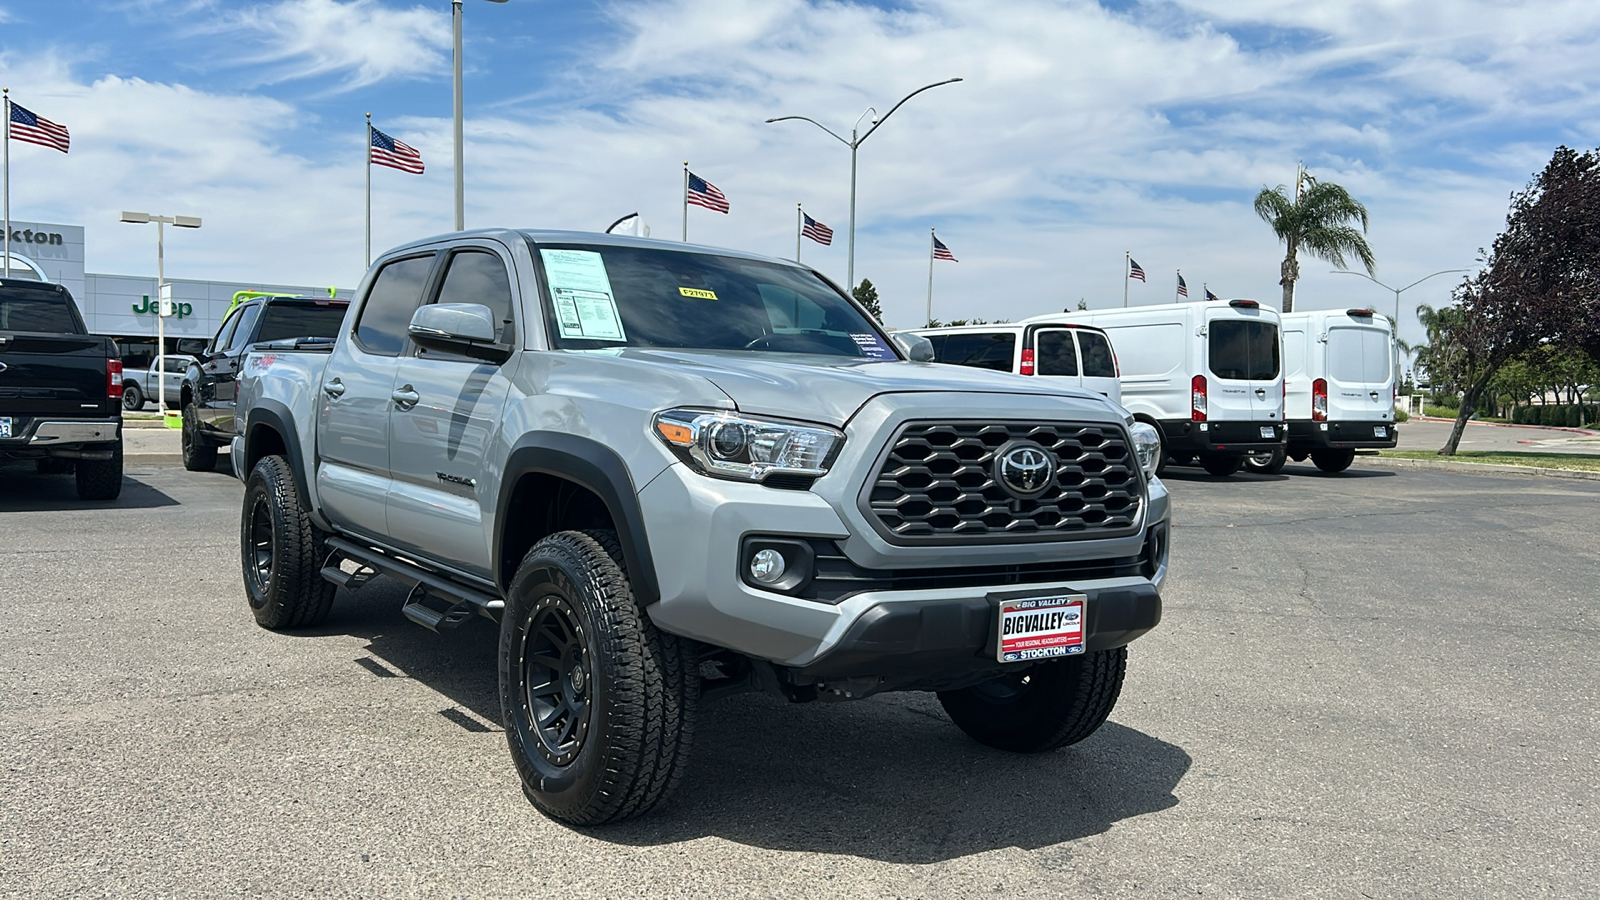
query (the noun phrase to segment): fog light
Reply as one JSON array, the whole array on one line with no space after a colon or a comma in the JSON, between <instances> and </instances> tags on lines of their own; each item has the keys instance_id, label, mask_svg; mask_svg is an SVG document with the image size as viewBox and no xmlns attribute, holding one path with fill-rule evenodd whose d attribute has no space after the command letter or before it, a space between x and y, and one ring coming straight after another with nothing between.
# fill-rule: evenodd
<instances>
[{"instance_id":1,"label":"fog light","mask_svg":"<svg viewBox=\"0 0 1600 900\"><path fill-rule=\"evenodd\" d=\"M757 581L767 585L775 584L783 579L786 569L786 565L783 555L775 549L763 549L756 552L752 557L750 565L750 574Z\"/></svg>"}]
</instances>

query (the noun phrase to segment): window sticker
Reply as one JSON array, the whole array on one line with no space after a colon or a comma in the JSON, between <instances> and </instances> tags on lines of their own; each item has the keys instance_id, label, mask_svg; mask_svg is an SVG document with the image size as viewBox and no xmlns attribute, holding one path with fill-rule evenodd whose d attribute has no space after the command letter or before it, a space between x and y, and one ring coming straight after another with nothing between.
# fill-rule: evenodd
<instances>
[{"instance_id":1,"label":"window sticker","mask_svg":"<svg viewBox=\"0 0 1600 900\"><path fill-rule=\"evenodd\" d=\"M894 352L881 337L873 333L851 333L851 337L861 351L864 356L874 359L896 359L897 357Z\"/></svg>"},{"instance_id":2,"label":"window sticker","mask_svg":"<svg viewBox=\"0 0 1600 900\"><path fill-rule=\"evenodd\" d=\"M550 287L560 334L563 338L625 341L625 335L603 260L598 252L578 250L540 249Z\"/></svg>"},{"instance_id":3,"label":"window sticker","mask_svg":"<svg viewBox=\"0 0 1600 900\"><path fill-rule=\"evenodd\" d=\"M680 287L679 290L680 294L686 297L703 299L715 301L719 299L714 291L709 290Z\"/></svg>"}]
</instances>

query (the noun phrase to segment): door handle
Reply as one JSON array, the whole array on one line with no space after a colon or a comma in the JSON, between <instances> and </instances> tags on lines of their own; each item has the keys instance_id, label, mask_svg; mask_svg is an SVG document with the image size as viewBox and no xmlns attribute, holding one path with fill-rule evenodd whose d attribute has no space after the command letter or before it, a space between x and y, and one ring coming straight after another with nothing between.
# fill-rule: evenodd
<instances>
[{"instance_id":1,"label":"door handle","mask_svg":"<svg viewBox=\"0 0 1600 900\"><path fill-rule=\"evenodd\" d=\"M415 406L420 400L420 395L408 384L403 387L394 391L391 396L400 410L408 410Z\"/></svg>"},{"instance_id":2,"label":"door handle","mask_svg":"<svg viewBox=\"0 0 1600 900\"><path fill-rule=\"evenodd\" d=\"M1258 397L1263 397L1267 394L1264 388L1257 388L1255 391Z\"/></svg>"},{"instance_id":3,"label":"door handle","mask_svg":"<svg viewBox=\"0 0 1600 900\"><path fill-rule=\"evenodd\" d=\"M1369 395L1371 399L1376 400L1378 399L1380 395L1378 391L1370 391Z\"/></svg>"},{"instance_id":4,"label":"door handle","mask_svg":"<svg viewBox=\"0 0 1600 900\"><path fill-rule=\"evenodd\" d=\"M336 398L342 396L346 389L341 380L336 378L323 384L323 389L325 393L331 397Z\"/></svg>"}]
</instances>

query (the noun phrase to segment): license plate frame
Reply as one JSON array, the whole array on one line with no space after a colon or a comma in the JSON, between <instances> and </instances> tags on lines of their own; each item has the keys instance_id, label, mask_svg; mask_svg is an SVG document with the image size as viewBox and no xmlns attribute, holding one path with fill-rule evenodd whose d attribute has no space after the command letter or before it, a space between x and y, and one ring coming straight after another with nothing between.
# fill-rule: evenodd
<instances>
[{"instance_id":1,"label":"license plate frame","mask_svg":"<svg viewBox=\"0 0 1600 900\"><path fill-rule=\"evenodd\" d=\"M1387 426L1374 426L1374 438L1387 439L1388 435L1388 430Z\"/></svg>"},{"instance_id":2,"label":"license plate frame","mask_svg":"<svg viewBox=\"0 0 1600 900\"><path fill-rule=\"evenodd\" d=\"M1260 426L1260 435L1263 440L1271 440L1276 439L1276 432L1274 426Z\"/></svg>"},{"instance_id":3,"label":"license plate frame","mask_svg":"<svg viewBox=\"0 0 1600 900\"><path fill-rule=\"evenodd\" d=\"M1083 654L1086 649L1088 595L1080 593L1064 593L1044 596L993 598L995 603L995 636L994 649L996 660L1003 663L1036 661Z\"/></svg>"},{"instance_id":4,"label":"license plate frame","mask_svg":"<svg viewBox=\"0 0 1600 900\"><path fill-rule=\"evenodd\" d=\"M9 439L13 437L13 421L12 417L7 416L5 417L0 417L0 439Z\"/></svg>"}]
</instances>

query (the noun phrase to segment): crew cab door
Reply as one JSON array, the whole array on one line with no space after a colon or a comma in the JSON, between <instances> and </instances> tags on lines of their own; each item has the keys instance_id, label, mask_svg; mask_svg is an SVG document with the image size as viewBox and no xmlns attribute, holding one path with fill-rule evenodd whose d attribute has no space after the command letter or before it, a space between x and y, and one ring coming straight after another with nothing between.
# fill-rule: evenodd
<instances>
[{"instance_id":1,"label":"crew cab door","mask_svg":"<svg viewBox=\"0 0 1600 900\"><path fill-rule=\"evenodd\" d=\"M425 251L386 262L373 277L356 313L352 329L339 337L324 371L318 406L318 491L324 513L336 525L381 540L387 533L387 497L391 480L389 415L401 354L409 345L407 330L412 314L420 304L438 254Z\"/></svg>"},{"instance_id":2,"label":"crew cab door","mask_svg":"<svg viewBox=\"0 0 1600 900\"><path fill-rule=\"evenodd\" d=\"M200 426L208 431L224 431L231 434L233 425L233 410L237 394L237 375L243 358L248 335L252 333L261 311L259 302L240 307L235 316L223 326L210 352L198 366L198 376L193 388ZM171 401L174 397L170 392L167 398Z\"/></svg>"},{"instance_id":3,"label":"crew cab door","mask_svg":"<svg viewBox=\"0 0 1600 900\"><path fill-rule=\"evenodd\" d=\"M398 549L417 553L488 580L494 575L490 560L491 530L484 520L482 499L498 488L498 477L487 469L509 387L510 370L483 361L413 346L399 360L389 421L390 466L392 474L387 503L388 537ZM489 307L499 325L496 343L516 343L513 269L507 249L489 241L453 247L447 254L434 303L477 303ZM503 365L515 366L516 357Z\"/></svg>"}]
</instances>

